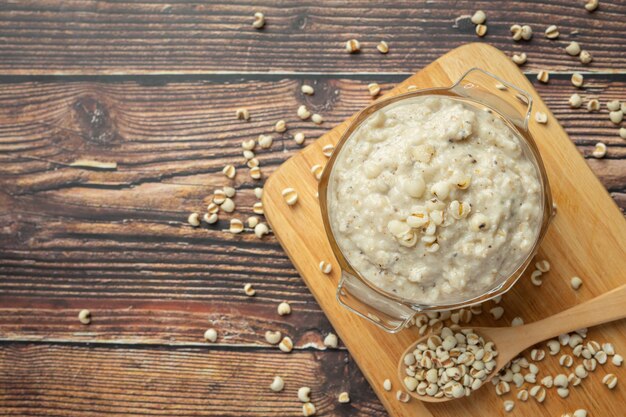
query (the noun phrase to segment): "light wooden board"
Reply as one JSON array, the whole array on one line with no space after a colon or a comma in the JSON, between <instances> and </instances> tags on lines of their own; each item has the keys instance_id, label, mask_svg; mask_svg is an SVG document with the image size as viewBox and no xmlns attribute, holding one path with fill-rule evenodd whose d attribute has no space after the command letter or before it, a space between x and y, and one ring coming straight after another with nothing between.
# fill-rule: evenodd
<instances>
[{"instance_id":1,"label":"light wooden board","mask_svg":"<svg viewBox=\"0 0 626 417\"><path fill-rule=\"evenodd\" d=\"M415 400L405 404L395 400L395 391L401 386L394 375L398 358L405 347L417 337L417 329L412 328L395 335L388 334L340 306L335 297L339 271L324 232L317 197L317 182L309 171L313 164L324 164L326 160L321 151L324 145L337 142L350 121L346 121L282 165L267 181L263 198L265 213L277 237L343 341L390 414L395 417L408 416L544 415L553 416L579 408L587 408L595 416L623 415L623 406L626 402L626 367L618 368L609 363L600 367L578 387L572 388L568 400L561 399L552 388L545 402L540 404L531 399L526 404L516 400L516 406L512 413L504 413L502 402L506 399L514 399L516 389L502 397L497 397L492 387L488 385L470 398L442 404L427 405ZM410 84L421 88L450 85L471 67L479 67L493 73L531 93L535 99L534 110L549 113L548 125L539 125L531 121L530 128L544 160L558 210L537 258L550 260L552 267L541 287L532 287L526 274L504 298L501 304L505 309L505 316L496 322L486 312L472 320L472 325L508 325L513 317L520 316L527 322L535 321L602 293L626 282L626 222L617 207L524 75L501 51L484 44L469 44L451 51L399 85L390 94L405 92ZM626 354L626 321L591 329L588 337L601 342L611 341L619 353ZM571 372L559 366L557 355L541 362L539 376ZM300 202L291 208L284 203L280 191L286 187L296 188ZM601 384L602 376L609 372L615 373L621 381L616 390L610 391ZM335 266L330 277L321 274L318 268L320 260L331 260ZM584 279L584 286L576 292L569 287L569 280L574 274ZM384 378L391 378L394 386L390 393L381 389ZM490 302L484 308L485 312L493 306Z\"/></svg>"}]
</instances>

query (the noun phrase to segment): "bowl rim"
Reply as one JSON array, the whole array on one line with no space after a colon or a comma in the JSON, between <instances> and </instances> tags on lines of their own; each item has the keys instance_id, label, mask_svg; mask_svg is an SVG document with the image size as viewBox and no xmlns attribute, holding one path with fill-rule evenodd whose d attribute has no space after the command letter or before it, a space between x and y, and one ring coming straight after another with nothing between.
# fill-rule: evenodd
<instances>
[{"instance_id":1,"label":"bowl rim","mask_svg":"<svg viewBox=\"0 0 626 417\"><path fill-rule=\"evenodd\" d=\"M335 146L334 150L326 165L318 186L318 191L324 228L332 250L343 273L347 273L355 277L378 295L396 303L403 305L417 312L450 310L465 307L490 300L508 291L521 277L535 255L547 231L548 226L555 213L551 190L546 170L536 143L529 130L527 125L532 105L532 98L528 93L485 71L477 68L472 68L450 87L434 87L409 91L392 96L379 99L362 110L355 115ZM532 161L537 170L542 190L542 220L539 231L533 244L515 270L482 293L459 301L426 304L411 300L383 290L363 277L348 261L336 241L330 221L328 209L328 200L329 184L336 161L343 147L355 132L372 114L381 109L400 102L427 95L433 95L444 96L452 99L467 101L487 108L494 113L509 126L526 145L532 155ZM494 108L476 100L456 94L452 91L466 76L473 71L483 72L501 82L505 85L523 93L528 100L528 110L524 124L520 126ZM371 321L371 318L347 306L346 307Z\"/></svg>"}]
</instances>

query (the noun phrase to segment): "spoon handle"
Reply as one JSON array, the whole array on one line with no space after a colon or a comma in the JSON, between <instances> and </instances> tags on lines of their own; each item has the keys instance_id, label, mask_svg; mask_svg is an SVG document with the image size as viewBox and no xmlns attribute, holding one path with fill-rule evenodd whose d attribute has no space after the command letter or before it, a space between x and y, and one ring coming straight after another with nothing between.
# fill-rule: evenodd
<instances>
[{"instance_id":1,"label":"spoon handle","mask_svg":"<svg viewBox=\"0 0 626 417\"><path fill-rule=\"evenodd\" d=\"M527 330L526 335L528 343L527 347L544 340L569 332L582 328L590 327L624 318L626 317L626 283L612 290L583 303L541 320L529 324L524 326Z\"/></svg>"}]
</instances>

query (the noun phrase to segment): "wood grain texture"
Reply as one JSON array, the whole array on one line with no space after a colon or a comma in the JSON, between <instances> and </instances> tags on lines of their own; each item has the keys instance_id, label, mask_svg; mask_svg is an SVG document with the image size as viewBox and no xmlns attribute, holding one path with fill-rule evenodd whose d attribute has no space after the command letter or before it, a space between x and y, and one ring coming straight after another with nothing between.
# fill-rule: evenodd
<instances>
[{"instance_id":1,"label":"wood grain texture","mask_svg":"<svg viewBox=\"0 0 626 417\"><path fill-rule=\"evenodd\" d=\"M622 0L602 1L599 9L590 15L583 7L584 2L564 0L546 2L402 1L392 2L342 1L317 2L309 1L245 2L217 1L208 3L183 1L172 2L88 1L30 1L4 2L0 7L0 73L27 74L178 73L294 71L301 72L414 72L450 49L473 41L487 42L509 52L527 51L529 55L527 69L534 71L545 68L556 70L588 69L603 71L623 70L626 66L626 57L615 50L621 45L626 27L626 5ZM577 40L594 55L594 61L588 68L562 51L569 40ZM488 34L483 40L476 36L468 16L480 7L488 14ZM515 22L532 25L535 35L530 43L514 43L508 29ZM350 56L344 51L344 43L351 38L360 39L363 52ZM257 31L251 27L255 10L265 12L267 23L263 30ZM549 24L559 25L561 38L552 41L545 38L542 33ZM384 57L374 49L382 38L390 43L390 53Z\"/></svg>"},{"instance_id":2,"label":"wood grain texture","mask_svg":"<svg viewBox=\"0 0 626 417\"><path fill-rule=\"evenodd\" d=\"M185 223L190 210L204 210L214 189L230 183L220 172L225 163L242 163L240 141L269 132L277 119L286 118L290 130L268 150L258 152L266 176L301 148L290 139L296 131L306 132L309 142L372 101L365 88L370 81L378 81L387 92L402 76L309 79L274 77L224 82L219 78L148 77L140 80L112 78L58 82L46 78L35 82L7 77L0 93L0 294L0 328L3 338L25 340L60 340L182 344L202 343L201 337L209 319L228 329L227 343L265 345L261 335L268 328L277 328L291 335L298 346L319 342L330 326L272 235L259 240L249 232L240 237L223 232L230 216L223 215L219 225L194 229ZM548 85L535 85L582 153L589 155L596 140L609 144L608 157L602 160L586 159L622 208L626 208L626 142L619 138L605 107L598 113L570 109L566 102L573 89L566 77L554 77ZM584 95L607 100L626 96L626 75L588 77ZM252 214L253 188L256 184L243 168L237 176L236 216L242 219ZM118 162L116 171L76 169L47 161L67 163L82 157ZM294 110L303 103L324 115L327 121L320 126L298 120ZM84 330L75 319L77 310L86 307L94 310L94 325ZM276 315L275 308L282 299L291 301L295 314L285 319ZM244 105L250 109L253 118L246 123L234 119L235 108ZM298 89L303 82L315 84L315 96L303 96ZM244 296L242 286L250 281L258 292L254 299ZM46 317L35 324L29 323L32 315Z\"/></svg>"},{"instance_id":3,"label":"wood grain texture","mask_svg":"<svg viewBox=\"0 0 626 417\"><path fill-rule=\"evenodd\" d=\"M49 344L0 344L0 412L4 415L35 416L89 416L120 415L137 417L156 416L302 416L302 404L297 397L298 387L305 386L311 387L311 398L321 416L366 416L381 417L386 414L357 368L346 352L336 351L325 353L305 352L286 354L279 352L253 353L245 350L197 349L169 349L138 347L128 348L93 347ZM283 376L286 388L277 394L268 388L275 375ZM336 397L342 391L350 392L351 404L339 404Z\"/></svg>"},{"instance_id":4,"label":"wood grain texture","mask_svg":"<svg viewBox=\"0 0 626 417\"><path fill-rule=\"evenodd\" d=\"M216 345L228 347L249 347L278 349L266 342L264 336L266 330L278 331L292 339L295 349L327 350L322 341L332 328L323 314L314 302L298 302L286 297L292 307L292 315L282 317L277 314L276 307L278 303L263 294L263 287L255 285L260 297L241 299L237 295L223 296L221 301L195 301L191 300L155 301L94 298L47 298L27 296L19 297L0 296L0 341L49 341L61 343L96 343L114 345L158 345L194 347L208 345L203 336L208 327L220 330ZM93 319L89 326L81 325L76 317L82 308L90 309ZM233 292L241 292L241 288L232 288Z\"/></svg>"},{"instance_id":5,"label":"wood grain texture","mask_svg":"<svg viewBox=\"0 0 626 417\"><path fill-rule=\"evenodd\" d=\"M319 416L387 416L345 349L325 351L320 341L332 327L273 236L258 240L249 233L237 237L223 232L230 216L222 216L217 226L193 229L184 222L190 210L204 210L213 189L230 183L219 173L225 163L242 162L240 142L269 131L277 119L286 118L291 129L270 150L258 152L265 178L300 149L290 138L296 130L305 132L309 143L370 102L365 86L378 81L385 91L451 48L477 39L467 15L454 28L455 18L481 8L488 13L489 35L480 41L497 45L508 53L526 51L530 59L523 68L533 81L536 70L552 70L549 85L535 85L583 154L588 155L598 139L610 145L604 160L585 159L622 209L626 208L625 146L608 120L605 107L598 115L568 108L565 102L574 89L568 82L570 71L588 71L585 94L603 99L626 99L626 59L622 52L626 5L618 0L603 0L598 11L589 15L579 3L562 0L547 2L396 1L392 2L213 1L209 2L30 0L0 2L0 414L53 416L128 415L301 416L295 392L300 382L312 386ZM237 177L237 218L251 215L254 182L242 168ZM566 401L554 398L564 411L574 404L596 408L598 400L589 400L602 375L596 375ZM277 329L292 337L297 349L290 355L281 354L262 339L266 329ZM561 48L574 38L594 54L594 62L586 67L564 54ZM513 22L531 23L536 33L531 43L513 43L507 31ZM76 169L65 166L79 157L118 162L117 170ZM320 127L295 118L295 109L302 103L325 116L326 123ZM287 380L286 392L275 395L265 389L277 369ZM269 23L261 32L249 27L255 10L263 10ZM351 36L360 39L364 52L348 56L342 45ZM526 312L504 297L505 323ZM545 25L557 23L563 36L555 42L541 36ZM206 346L201 333L211 325L221 333L215 346ZM91 308L94 320L90 326L79 325L75 316L81 308ZM236 107L249 106L253 119L247 124L233 119ZM280 318L276 313L277 302L289 300L295 313ZM334 397L340 390L349 389L353 403L341 407ZM391 52L384 57L373 50L380 39L389 41ZM303 96L298 89L303 82L316 84L316 96ZM244 297L241 286L250 281L258 291L254 298ZM529 403L515 411L540 414L544 409ZM599 340L621 329L612 327L589 335ZM554 292L567 278L559 276L544 285ZM555 357L546 359L547 371L559 372ZM529 283L522 283L520 291L537 291ZM493 324L484 313L476 323ZM565 292L568 304L577 301Z\"/></svg>"},{"instance_id":6,"label":"wood grain texture","mask_svg":"<svg viewBox=\"0 0 626 417\"><path fill-rule=\"evenodd\" d=\"M411 84L424 88L449 84L472 67L478 66L499 76L533 95L534 110L549 113L548 125L540 125L533 120L529 126L545 165L558 213L552 222L536 258L551 261L551 269L542 286L534 289L528 278L529 270L506 295L505 311L523 318L525 322L536 321L624 284L626 241L626 220L579 154L537 93L519 70L499 50L480 44L470 44L450 52L399 85L390 94L404 93ZM391 416L400 417L417 415L455 417L480 415L487 412L491 415L507 415L502 406L503 398L498 398L493 390L483 388L469 398L440 404L426 404L415 401L403 404L390 397L377 383L395 370L404 348L419 337L415 326L395 334L389 334L339 305L336 299L336 290L341 272L324 231L317 197L318 183L309 172L311 165L325 163L322 146L337 142L349 124L349 119L283 164L267 182L263 199L266 213L282 245ZM584 393L577 397L578 403L575 408L584 407L599 415L619 414L620 403L626 400L625 392L607 393L602 386L590 385ZM612 341L620 351L626 350L626 322L622 321L594 328L594 338ZM518 405L513 414L550 416L565 412L562 404L551 395L550 400L538 407L535 401ZM291 187L298 191L298 204L287 207L280 192L286 187ZM586 280L582 291L572 291L568 280L576 274ZM323 275L317 266L321 259L329 261L334 265L330 276ZM494 325L484 313L471 326ZM558 368L549 368L554 364L546 364L549 374L559 374ZM626 368L615 368L617 375L626 375ZM307 223L306 230L298 226Z\"/></svg>"}]
</instances>

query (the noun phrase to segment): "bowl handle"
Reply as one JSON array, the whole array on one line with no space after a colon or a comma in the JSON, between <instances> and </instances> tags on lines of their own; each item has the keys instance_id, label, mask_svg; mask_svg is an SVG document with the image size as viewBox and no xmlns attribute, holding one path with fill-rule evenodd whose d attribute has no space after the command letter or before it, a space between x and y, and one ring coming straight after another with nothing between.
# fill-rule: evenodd
<instances>
[{"instance_id":1,"label":"bowl handle","mask_svg":"<svg viewBox=\"0 0 626 417\"><path fill-rule=\"evenodd\" d=\"M528 122L531 112L533 99L530 94L523 90L511 84L488 72L478 68L472 68L465 73L455 84L450 87L450 90L460 96L479 102L497 110L517 127L528 133Z\"/></svg>"},{"instance_id":2,"label":"bowl handle","mask_svg":"<svg viewBox=\"0 0 626 417\"><path fill-rule=\"evenodd\" d=\"M395 333L403 329L409 321L417 312L406 305L394 301L379 294L357 278L342 270L342 276L338 286L336 296L340 304L349 310L375 324L389 333Z\"/></svg>"}]
</instances>

